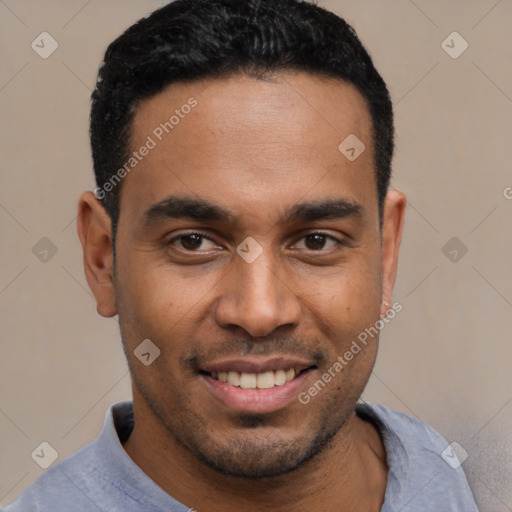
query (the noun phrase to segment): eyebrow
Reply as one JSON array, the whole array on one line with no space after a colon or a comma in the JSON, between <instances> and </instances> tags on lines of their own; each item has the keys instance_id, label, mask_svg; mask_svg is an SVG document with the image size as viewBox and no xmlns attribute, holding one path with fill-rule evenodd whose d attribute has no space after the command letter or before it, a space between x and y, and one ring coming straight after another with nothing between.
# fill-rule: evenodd
<instances>
[{"instance_id":1,"label":"eyebrow","mask_svg":"<svg viewBox=\"0 0 512 512\"><path fill-rule=\"evenodd\" d=\"M284 221L289 223L301 221L310 221L333 219L338 219L356 217L361 217L363 212L363 207L358 203L343 199L330 199L321 201L313 201L296 204L286 213Z\"/></svg>"},{"instance_id":2,"label":"eyebrow","mask_svg":"<svg viewBox=\"0 0 512 512\"><path fill-rule=\"evenodd\" d=\"M190 218L195 220L210 221L221 221L226 222L232 219L233 215L225 209L217 205L211 203L205 200L200 200L186 197L170 196L165 199L157 203L147 210L144 215L144 224L147 226L169 218Z\"/></svg>"},{"instance_id":3,"label":"eyebrow","mask_svg":"<svg viewBox=\"0 0 512 512\"><path fill-rule=\"evenodd\" d=\"M233 220L235 216L231 212L220 206L203 199L197 199L186 197L170 196L150 207L144 214L143 221L145 226L149 226L163 220L172 218L176 219L185 218L203 221L211 221L228 222ZM284 215L280 222L284 224L296 222L308 222L319 220L361 217L363 209L360 204L344 199L327 199L327 200L303 202L292 206Z\"/></svg>"}]
</instances>

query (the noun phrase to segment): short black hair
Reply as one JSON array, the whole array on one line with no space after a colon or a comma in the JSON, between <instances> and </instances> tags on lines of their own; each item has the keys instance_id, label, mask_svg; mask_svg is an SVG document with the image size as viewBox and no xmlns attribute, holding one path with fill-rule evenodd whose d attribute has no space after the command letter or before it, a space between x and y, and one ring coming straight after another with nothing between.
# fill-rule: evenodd
<instances>
[{"instance_id":1,"label":"short black hair","mask_svg":"<svg viewBox=\"0 0 512 512\"><path fill-rule=\"evenodd\" d=\"M92 96L90 136L96 183L101 195L97 195L111 217L114 237L119 216L121 185L104 187L129 159L132 120L139 102L157 94L173 83L213 78L238 73L262 78L268 73L290 70L337 78L354 85L366 100L372 120L378 205L381 218L384 199L389 185L394 142L393 108L386 85L354 30L344 19L306 0L177 0L162 7L133 25L109 45L99 71L97 84Z\"/></svg>"}]
</instances>

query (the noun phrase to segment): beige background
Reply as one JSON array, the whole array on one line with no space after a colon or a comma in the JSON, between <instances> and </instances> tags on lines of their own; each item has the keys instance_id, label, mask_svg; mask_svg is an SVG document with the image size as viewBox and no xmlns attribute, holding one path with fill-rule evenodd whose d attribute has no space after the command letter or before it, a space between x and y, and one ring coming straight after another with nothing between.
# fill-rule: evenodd
<instances>
[{"instance_id":1,"label":"beige background","mask_svg":"<svg viewBox=\"0 0 512 512\"><path fill-rule=\"evenodd\" d=\"M428 421L450 441L457 441L470 455L463 465L482 511L512 511L512 351L510 319L512 315L512 200L507 200L504 191L511 197L512 125L512 5L511 1L377 0L327 0L319 3L343 15L357 30L390 87L396 108L397 142L393 185L406 193L410 201L395 297L405 308L383 332L378 364L364 397L382 403ZM105 46L126 27L161 4L155 0L50 0L0 0L0 33L3 62L0 69L1 157L0 219L2 238L0 277L0 309L2 332L0 367L0 430L1 434L0 503L6 505L43 472L29 456L43 440L50 443L63 459L97 435L109 404L130 396L129 379L121 348L116 320L99 318L82 272L81 252L75 230L76 200L81 191L94 186L88 142L89 97ZM46 60L31 49L31 43L43 30L52 34L60 47ZM450 57L440 44L452 31L458 31L470 46L457 60ZM34 255L31 248L45 236L59 249L45 264ZM457 237L468 251L458 262L452 262L441 250L452 237Z\"/></svg>"}]
</instances>

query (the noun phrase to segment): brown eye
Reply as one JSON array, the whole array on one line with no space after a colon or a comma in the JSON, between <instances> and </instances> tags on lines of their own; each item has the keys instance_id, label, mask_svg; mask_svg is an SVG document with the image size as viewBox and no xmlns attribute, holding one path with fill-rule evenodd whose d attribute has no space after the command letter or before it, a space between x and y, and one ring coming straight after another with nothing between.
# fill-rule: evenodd
<instances>
[{"instance_id":1,"label":"brown eye","mask_svg":"<svg viewBox=\"0 0 512 512\"><path fill-rule=\"evenodd\" d=\"M312 234L305 237L305 244L308 249L313 250L320 250L324 248L327 241L327 236L321 234L315 233L317 234Z\"/></svg>"},{"instance_id":2,"label":"brown eye","mask_svg":"<svg viewBox=\"0 0 512 512\"><path fill-rule=\"evenodd\" d=\"M196 250L200 248L204 238L203 236L195 234L185 235L179 238L182 247L187 250Z\"/></svg>"},{"instance_id":3,"label":"brown eye","mask_svg":"<svg viewBox=\"0 0 512 512\"><path fill-rule=\"evenodd\" d=\"M313 233L303 236L300 240L296 245L296 248L309 250L310 251L321 251L335 248L337 245L341 245L343 243L341 241L330 235L319 232Z\"/></svg>"},{"instance_id":4,"label":"brown eye","mask_svg":"<svg viewBox=\"0 0 512 512\"><path fill-rule=\"evenodd\" d=\"M169 241L167 245L176 247L177 249L186 251L191 252L198 252L207 250L211 250L217 247L216 243L205 235L201 233L187 233L176 236Z\"/></svg>"}]
</instances>

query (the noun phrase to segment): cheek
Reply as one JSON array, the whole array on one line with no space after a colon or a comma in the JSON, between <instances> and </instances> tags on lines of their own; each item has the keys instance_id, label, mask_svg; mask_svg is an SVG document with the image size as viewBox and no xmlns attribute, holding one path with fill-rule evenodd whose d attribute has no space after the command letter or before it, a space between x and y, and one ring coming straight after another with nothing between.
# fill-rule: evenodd
<instances>
[{"instance_id":1,"label":"cheek","mask_svg":"<svg viewBox=\"0 0 512 512\"><path fill-rule=\"evenodd\" d=\"M347 263L324 275L314 286L308 286L307 281L303 281L303 291L302 298L317 324L324 331L327 336L336 340L337 350L341 350L352 338L357 338L358 334L374 324L380 317L380 299L381 295L380 274L377 256L366 255L362 257L354 258L352 263ZM310 293L312 289L316 289L314 293Z\"/></svg>"},{"instance_id":2,"label":"cheek","mask_svg":"<svg viewBox=\"0 0 512 512\"><path fill-rule=\"evenodd\" d=\"M164 263L155 264L154 256L135 250L129 257L119 262L116 286L118 301L119 317L125 328L125 342L131 345L141 338L148 338L159 342L163 346L168 346L168 339L179 340L178 333L186 333L194 319L200 314L209 296L208 292L215 289L215 281L208 276L191 278L187 278L172 270L168 264Z\"/></svg>"},{"instance_id":3,"label":"cheek","mask_svg":"<svg viewBox=\"0 0 512 512\"><path fill-rule=\"evenodd\" d=\"M363 310L371 315L375 312L373 306L378 305L380 301L381 284L380 273L380 262L377 254L363 254L363 249L360 255L355 255L352 259L333 270L322 279L322 286L319 290L319 297L327 308L333 308L352 311L355 313Z\"/></svg>"}]
</instances>

